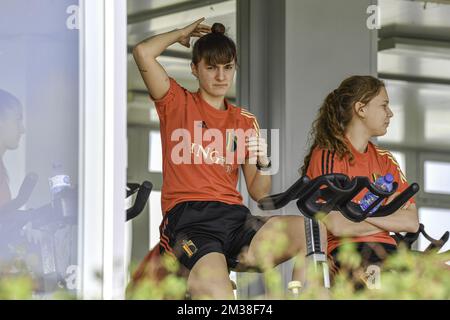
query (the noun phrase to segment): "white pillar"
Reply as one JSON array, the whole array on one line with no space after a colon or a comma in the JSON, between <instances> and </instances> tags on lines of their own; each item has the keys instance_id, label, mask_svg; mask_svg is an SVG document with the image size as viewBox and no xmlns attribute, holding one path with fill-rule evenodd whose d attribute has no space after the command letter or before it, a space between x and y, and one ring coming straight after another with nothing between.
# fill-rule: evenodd
<instances>
[{"instance_id":1,"label":"white pillar","mask_svg":"<svg viewBox=\"0 0 450 320\"><path fill-rule=\"evenodd\" d=\"M80 297L84 299L123 299L125 287L125 214L124 201L125 197L127 149L126 142L126 67L127 63L126 38L126 0L109 1L105 0L82 0L80 4L81 21L80 54L80 172L81 179L80 202L80 215L79 258L81 269Z\"/></svg>"}]
</instances>

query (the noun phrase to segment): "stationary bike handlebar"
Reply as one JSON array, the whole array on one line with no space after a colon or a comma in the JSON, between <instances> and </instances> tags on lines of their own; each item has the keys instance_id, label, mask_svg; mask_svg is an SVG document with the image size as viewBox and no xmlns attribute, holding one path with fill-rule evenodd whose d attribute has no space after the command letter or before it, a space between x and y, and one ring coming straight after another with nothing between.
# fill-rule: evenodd
<instances>
[{"instance_id":1,"label":"stationary bike handlebar","mask_svg":"<svg viewBox=\"0 0 450 320\"><path fill-rule=\"evenodd\" d=\"M283 207L293 200L297 200L297 206L304 215L310 218L314 218L318 213L327 214L332 210L340 211L348 219L355 222L359 222L364 220L368 217L380 217L389 215L395 212L400 208L415 194L419 191L419 187L415 182L396 197L393 201L388 204L380 206L377 212L370 214L370 211L377 205L397 191L398 184L394 182L392 191L384 191L374 186L367 177L356 177L352 179L345 175L341 174L330 174L319 176L312 180L305 176L300 178L286 191L278 194L266 197L258 201L258 206L263 210L269 210L278 209ZM365 187L378 197L377 201L365 210L361 209L359 205L351 201L355 196L361 192Z\"/></svg>"},{"instance_id":2,"label":"stationary bike handlebar","mask_svg":"<svg viewBox=\"0 0 450 320\"><path fill-rule=\"evenodd\" d=\"M38 175L35 173L29 173L22 182L17 197L4 205L0 207L0 224L3 221L11 221L13 218L16 222L24 220L24 222L37 215L30 212L21 210L18 216L19 209L27 203L38 181ZM145 206L149 197L151 191L153 187L152 183L148 181L144 181L141 185L132 183L128 184L127 197L137 192L136 200L133 206L126 211L126 221L130 220L138 216Z\"/></svg>"},{"instance_id":3,"label":"stationary bike handlebar","mask_svg":"<svg viewBox=\"0 0 450 320\"><path fill-rule=\"evenodd\" d=\"M425 228L423 224L420 224L417 232L407 233L403 235L397 232L394 237L397 242L405 245L409 248L411 248L412 244L418 239L421 233L430 243L429 246L423 252L429 252L433 250L439 251L448 241L450 236L450 232L446 231L441 237L440 239L435 239L433 238L425 232Z\"/></svg>"},{"instance_id":4,"label":"stationary bike handlebar","mask_svg":"<svg viewBox=\"0 0 450 320\"><path fill-rule=\"evenodd\" d=\"M263 210L275 210L283 207L293 200L298 199L301 193L305 192L310 180L307 176L304 176L299 179L288 189L284 192L268 196L259 200L258 203L258 207Z\"/></svg>"},{"instance_id":5,"label":"stationary bike handlebar","mask_svg":"<svg viewBox=\"0 0 450 320\"><path fill-rule=\"evenodd\" d=\"M144 208L146 204L150 194L153 187L152 183L148 181L144 181L141 185L137 184L127 184L128 189L127 192L127 197L131 196L131 195L137 191L136 199L134 204L131 208L127 209L126 216L126 222L136 217L141 213Z\"/></svg>"}]
</instances>

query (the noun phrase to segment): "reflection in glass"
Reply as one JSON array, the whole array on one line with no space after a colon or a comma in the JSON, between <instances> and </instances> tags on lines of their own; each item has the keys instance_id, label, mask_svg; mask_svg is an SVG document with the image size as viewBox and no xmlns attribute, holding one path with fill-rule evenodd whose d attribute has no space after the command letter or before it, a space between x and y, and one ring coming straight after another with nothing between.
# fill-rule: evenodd
<instances>
[{"instance_id":1,"label":"reflection in glass","mask_svg":"<svg viewBox=\"0 0 450 320\"><path fill-rule=\"evenodd\" d=\"M0 281L24 276L30 284L26 298L52 298L57 291L75 294L77 289L78 259L77 245L78 231L77 185L78 177L78 71L78 0L1 0L0 5L0 94ZM2 292L4 298L9 294Z\"/></svg>"},{"instance_id":2,"label":"reflection in glass","mask_svg":"<svg viewBox=\"0 0 450 320\"><path fill-rule=\"evenodd\" d=\"M10 150L14 150L18 148L21 137L25 132L25 129L23 124L22 105L16 96L0 88L0 208L7 203L12 200L9 184L9 179L6 167L5 167L3 158L6 152Z\"/></svg>"}]
</instances>

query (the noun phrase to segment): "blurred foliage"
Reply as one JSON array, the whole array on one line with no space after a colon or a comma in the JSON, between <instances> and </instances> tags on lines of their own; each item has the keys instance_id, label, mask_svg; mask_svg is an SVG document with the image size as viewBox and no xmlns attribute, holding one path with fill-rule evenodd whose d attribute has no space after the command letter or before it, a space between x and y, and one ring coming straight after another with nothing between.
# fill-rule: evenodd
<instances>
[{"instance_id":1,"label":"blurred foliage","mask_svg":"<svg viewBox=\"0 0 450 320\"><path fill-rule=\"evenodd\" d=\"M158 261L158 265L147 265L145 271L145 275L139 279L136 283L131 282L127 289L127 299L138 300L160 300L164 299L173 300L180 300L186 298L187 284L187 279L178 275L178 273L180 266L177 260L170 256L166 255ZM164 275L160 277L161 268L163 271Z\"/></svg>"},{"instance_id":2,"label":"blurred foliage","mask_svg":"<svg viewBox=\"0 0 450 320\"><path fill-rule=\"evenodd\" d=\"M0 280L0 300L27 300L32 299L33 281L29 277L25 276L12 276L10 277L2 277Z\"/></svg>"},{"instance_id":3,"label":"blurred foliage","mask_svg":"<svg viewBox=\"0 0 450 320\"><path fill-rule=\"evenodd\" d=\"M44 299L59 300L72 300L76 299L76 294L63 289L56 286L52 292L43 292L43 279L32 272L26 262L20 258L15 258L7 263L0 263L0 300L29 300L33 299L38 300Z\"/></svg>"},{"instance_id":4,"label":"blurred foliage","mask_svg":"<svg viewBox=\"0 0 450 320\"><path fill-rule=\"evenodd\" d=\"M0 300L27 300L32 299L32 295L34 287L34 282L30 275L28 275L28 270L25 261L19 258L12 259L7 263L0 263Z\"/></svg>"},{"instance_id":5,"label":"blurred foliage","mask_svg":"<svg viewBox=\"0 0 450 320\"><path fill-rule=\"evenodd\" d=\"M294 296L287 290L279 270L268 265L269 258L273 257L281 253L288 244L288 238L280 236L277 241L263 242L261 246L261 251L257 256L258 260L267 270L263 275L266 288L266 294L253 299L305 299L386 300L398 299L403 300L441 299L446 300L450 299L450 266L446 264L450 259L450 253L439 254L435 252L427 253L412 251L400 246L397 253L388 257L382 267L370 266L364 270L361 266L361 256L357 253L355 243L344 242L338 256L341 263L341 269L332 279L332 286L330 290L323 288L323 274L321 269L311 264L306 264L305 271L307 280L303 285L298 296ZM135 284L132 293L128 295L128 299L184 299L187 287L187 282L185 278L175 276L173 262L171 260L169 275L160 281L147 277ZM245 286L257 279L249 272L239 284Z\"/></svg>"},{"instance_id":6,"label":"blurred foliage","mask_svg":"<svg viewBox=\"0 0 450 320\"><path fill-rule=\"evenodd\" d=\"M399 248L397 253L388 257L381 268L381 272L373 274L368 274L366 270L359 270L348 272L350 268L355 270L355 263L360 257L356 251L355 246L351 244L347 244L341 259L345 260L347 264L335 279L331 291L331 299L360 299L391 300L395 299L404 300L429 300L433 299L446 300L450 299L450 267L446 263L450 258L450 253L438 254L434 252L427 253L411 251L403 247ZM359 290L355 289L355 282L360 281L362 277L370 284Z\"/></svg>"},{"instance_id":7,"label":"blurred foliage","mask_svg":"<svg viewBox=\"0 0 450 320\"><path fill-rule=\"evenodd\" d=\"M369 266L369 268L361 268L362 260L356 249L355 243L343 241L338 256L341 266L339 273L332 276L332 288L328 290L323 287L323 274L321 269L310 263L306 263L303 257L296 258L296 264L306 276L299 295L294 295L288 290L279 270L270 263L282 255L290 243L286 233L282 231L286 226L281 224L273 229L274 236L260 243L259 251L255 253L255 261L265 271L263 275L266 291L263 295L251 299L308 299L389 300L393 299L420 300L450 300L450 267L447 263L450 259L450 253L437 254L437 252L425 253L412 251L400 246L397 253L388 257L382 266ZM144 273L136 282L131 281L127 289L127 299L162 300L160 299L179 300L186 299L187 285L187 277L181 275L179 263L174 257L164 256L158 260L158 264L145 265ZM43 299L39 292L42 284L36 275L30 273L23 259L17 259L7 264L0 265L0 299L24 300L29 299ZM73 293L61 289L49 294L44 294L45 299L62 299L67 300L76 299ZM238 285L246 286L258 280L257 273L246 273L247 277L240 278ZM213 279L215 270L204 270L205 279ZM139 265L133 264L134 269Z\"/></svg>"}]
</instances>

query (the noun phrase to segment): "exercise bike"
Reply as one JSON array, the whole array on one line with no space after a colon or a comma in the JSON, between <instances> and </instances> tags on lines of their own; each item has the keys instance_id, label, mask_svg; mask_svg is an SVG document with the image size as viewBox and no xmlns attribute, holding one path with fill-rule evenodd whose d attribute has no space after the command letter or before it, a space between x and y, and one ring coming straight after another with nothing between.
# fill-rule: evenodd
<instances>
[{"instance_id":1,"label":"exercise bike","mask_svg":"<svg viewBox=\"0 0 450 320\"><path fill-rule=\"evenodd\" d=\"M332 211L339 211L348 219L354 222L364 221L368 217L385 217L397 211L413 196L420 190L419 185L414 183L401 193L389 204L381 205L375 213L369 213L375 207L397 191L398 184L394 182L392 191L384 191L374 186L367 177L356 177L352 179L342 174L331 174L318 177L312 180L305 176L296 181L293 185L284 192L263 198L258 203L259 209L268 210L280 209L295 199L298 208L305 218L305 232L307 248L307 260L312 263L316 270L321 270L323 275L323 284L325 288L330 288L330 278L326 254L321 246L320 231L317 216L327 214ZM407 242L409 247L418 237L422 232L431 243L428 250L439 250L448 240L450 232L446 232L439 240L431 238L425 232L422 224L418 231L404 236L397 234L395 240ZM351 200L360 193L363 189L367 189L379 198L365 210Z\"/></svg>"}]
</instances>

